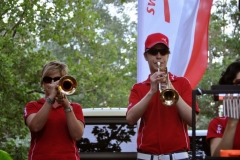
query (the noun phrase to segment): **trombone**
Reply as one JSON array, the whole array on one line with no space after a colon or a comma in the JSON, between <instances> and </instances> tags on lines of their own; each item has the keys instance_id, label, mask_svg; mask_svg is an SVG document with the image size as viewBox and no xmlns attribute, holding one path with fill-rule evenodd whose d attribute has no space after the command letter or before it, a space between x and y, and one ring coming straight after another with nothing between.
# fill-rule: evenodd
<instances>
[{"instance_id":1,"label":"trombone","mask_svg":"<svg viewBox=\"0 0 240 160\"><path fill-rule=\"evenodd\" d=\"M169 77L167 67L165 71L166 72L166 76L167 80L166 78L167 84L166 89L162 90L161 85L161 83L159 83L159 85L160 99L161 99L163 104L167 106L172 106L176 104L179 98L179 95L177 91L173 89L170 89L169 84ZM157 62L158 66L158 73L160 70L160 62Z\"/></svg>"},{"instance_id":2,"label":"trombone","mask_svg":"<svg viewBox=\"0 0 240 160\"><path fill-rule=\"evenodd\" d=\"M66 95L72 95L76 90L78 84L76 80L76 79L71 76L65 76L61 77L61 78L58 83L58 91L63 94Z\"/></svg>"}]
</instances>

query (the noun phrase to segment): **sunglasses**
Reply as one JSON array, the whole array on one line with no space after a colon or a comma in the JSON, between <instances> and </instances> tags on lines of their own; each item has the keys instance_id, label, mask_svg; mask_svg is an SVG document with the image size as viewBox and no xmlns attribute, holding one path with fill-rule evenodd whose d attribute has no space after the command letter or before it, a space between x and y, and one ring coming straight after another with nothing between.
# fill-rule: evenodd
<instances>
[{"instance_id":1,"label":"sunglasses","mask_svg":"<svg viewBox=\"0 0 240 160\"><path fill-rule=\"evenodd\" d=\"M59 80L60 80L61 77L55 77L53 78L46 76L43 78L43 82L46 83L51 83L53 79L54 83L55 82Z\"/></svg>"},{"instance_id":2,"label":"sunglasses","mask_svg":"<svg viewBox=\"0 0 240 160\"><path fill-rule=\"evenodd\" d=\"M169 52L169 50L167 49L149 49L147 52L152 55L158 55L156 54L160 53L160 55L164 56L168 54Z\"/></svg>"}]
</instances>

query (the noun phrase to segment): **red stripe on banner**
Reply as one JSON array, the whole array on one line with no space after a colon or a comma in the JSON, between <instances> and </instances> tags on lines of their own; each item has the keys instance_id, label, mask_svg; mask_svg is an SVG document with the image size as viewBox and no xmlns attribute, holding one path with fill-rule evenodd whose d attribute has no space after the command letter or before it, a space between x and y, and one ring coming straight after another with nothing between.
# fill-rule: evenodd
<instances>
[{"instance_id":1,"label":"red stripe on banner","mask_svg":"<svg viewBox=\"0 0 240 160\"><path fill-rule=\"evenodd\" d=\"M190 81L192 88L195 88L198 84L202 77L205 72L207 66L208 60L208 30L210 15L211 8L213 0L201 0L199 6L197 17L196 28L195 32L193 48L191 58L188 66L184 76Z\"/></svg>"},{"instance_id":2,"label":"red stripe on banner","mask_svg":"<svg viewBox=\"0 0 240 160\"><path fill-rule=\"evenodd\" d=\"M169 23L170 23L170 13L169 4L168 0L164 0L164 11L165 21Z\"/></svg>"}]
</instances>

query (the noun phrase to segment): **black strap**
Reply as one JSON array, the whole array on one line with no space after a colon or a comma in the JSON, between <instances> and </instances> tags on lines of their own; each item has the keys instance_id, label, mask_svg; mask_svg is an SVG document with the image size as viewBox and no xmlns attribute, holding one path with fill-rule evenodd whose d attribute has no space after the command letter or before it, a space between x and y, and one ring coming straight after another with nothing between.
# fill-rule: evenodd
<instances>
[{"instance_id":1,"label":"black strap","mask_svg":"<svg viewBox=\"0 0 240 160\"><path fill-rule=\"evenodd\" d=\"M154 156L155 155L151 155L151 156L150 160L153 160Z\"/></svg>"}]
</instances>

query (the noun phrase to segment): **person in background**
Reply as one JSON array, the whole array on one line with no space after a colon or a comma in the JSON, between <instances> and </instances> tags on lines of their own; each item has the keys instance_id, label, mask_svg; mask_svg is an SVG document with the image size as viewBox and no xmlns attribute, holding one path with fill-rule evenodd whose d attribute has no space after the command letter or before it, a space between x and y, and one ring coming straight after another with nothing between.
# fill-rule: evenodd
<instances>
[{"instance_id":1,"label":"person in background","mask_svg":"<svg viewBox=\"0 0 240 160\"><path fill-rule=\"evenodd\" d=\"M220 150L225 150L240 149L240 126L239 119L238 119L225 116L223 117L216 117L211 120L209 124L208 129L206 140L210 144L211 156L220 156ZM218 83L220 85L239 85L240 75L240 61L238 60L229 65L226 70L222 75Z\"/></svg>"},{"instance_id":2,"label":"person in background","mask_svg":"<svg viewBox=\"0 0 240 160\"><path fill-rule=\"evenodd\" d=\"M36 101L32 101L27 103L24 110L24 119L27 126L30 130L31 134L31 142L29 151L28 156L28 160L78 160L80 159L77 146L76 148L76 141L81 139L84 132L84 118L81 105L77 103L69 102L67 96L61 94L58 90L58 82L60 78L68 74L68 69L67 65L61 62L57 61L50 61L44 65L41 74L41 84L44 89L45 93L44 97Z\"/></svg>"},{"instance_id":3,"label":"person in background","mask_svg":"<svg viewBox=\"0 0 240 160\"><path fill-rule=\"evenodd\" d=\"M166 71L167 64L170 52L169 47L169 41L166 35L159 33L153 33L146 38L145 45L145 51L143 56L148 63L150 71L150 74L146 80L136 84L132 87L129 98L129 102L126 115L127 122L131 125L135 124L140 121L140 125L138 130L137 145L137 160L155 160L159 159L170 160L189 160L187 151L190 149L190 143L187 126L192 126L192 89L189 82L186 78L176 76ZM159 84L161 84L161 89L163 90L167 88L167 84L179 94L179 98L173 106L167 106L162 103L159 90L160 88ZM200 112L196 104L196 113Z\"/></svg>"}]
</instances>

